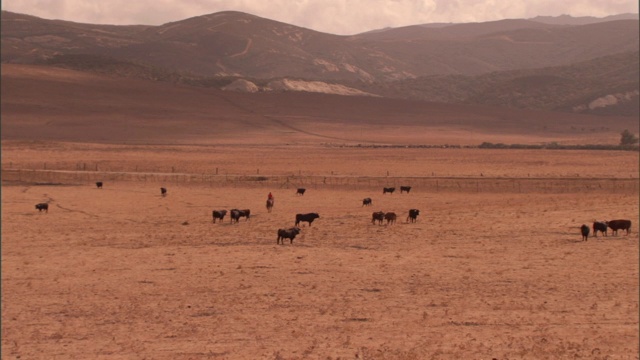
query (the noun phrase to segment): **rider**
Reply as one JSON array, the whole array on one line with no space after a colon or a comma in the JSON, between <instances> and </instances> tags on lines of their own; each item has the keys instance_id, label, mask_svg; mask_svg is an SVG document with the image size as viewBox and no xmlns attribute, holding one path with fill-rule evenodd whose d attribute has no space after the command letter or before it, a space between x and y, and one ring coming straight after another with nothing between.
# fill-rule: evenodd
<instances>
[{"instance_id":1,"label":"rider","mask_svg":"<svg viewBox=\"0 0 640 360\"><path fill-rule=\"evenodd\" d=\"M269 192L268 196L268 200L272 200L274 198L271 192Z\"/></svg>"}]
</instances>

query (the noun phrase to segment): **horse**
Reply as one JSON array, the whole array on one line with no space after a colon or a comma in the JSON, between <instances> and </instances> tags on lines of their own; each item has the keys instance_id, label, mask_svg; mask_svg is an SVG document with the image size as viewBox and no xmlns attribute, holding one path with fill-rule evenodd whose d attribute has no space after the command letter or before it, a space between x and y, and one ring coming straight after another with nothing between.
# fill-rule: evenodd
<instances>
[{"instance_id":1,"label":"horse","mask_svg":"<svg viewBox=\"0 0 640 360\"><path fill-rule=\"evenodd\" d=\"M274 200L275 199L271 198L266 201L266 207L269 213L270 212L271 212L274 205Z\"/></svg>"}]
</instances>

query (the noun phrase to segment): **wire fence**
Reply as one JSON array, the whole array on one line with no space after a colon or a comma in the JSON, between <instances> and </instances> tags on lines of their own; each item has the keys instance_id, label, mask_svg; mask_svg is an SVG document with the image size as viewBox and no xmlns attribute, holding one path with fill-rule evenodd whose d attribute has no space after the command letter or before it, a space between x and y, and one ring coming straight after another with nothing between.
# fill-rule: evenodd
<instances>
[{"instance_id":1,"label":"wire fence","mask_svg":"<svg viewBox=\"0 0 640 360\"><path fill-rule=\"evenodd\" d=\"M162 185L178 184L217 187L238 187L279 189L285 188L340 189L382 190L383 187L395 187L395 192L401 192L400 186L411 186L413 191L443 192L490 193L573 193L578 192L629 193L637 193L640 187L638 178L584 178L580 177L546 178L446 177L398 177L388 176L372 177L368 176L272 175L250 175L242 174L230 175L173 173L86 171L2 169L2 180L4 184L17 183L25 183L45 185L68 185L91 184L99 181L106 182L144 182Z\"/></svg>"}]
</instances>

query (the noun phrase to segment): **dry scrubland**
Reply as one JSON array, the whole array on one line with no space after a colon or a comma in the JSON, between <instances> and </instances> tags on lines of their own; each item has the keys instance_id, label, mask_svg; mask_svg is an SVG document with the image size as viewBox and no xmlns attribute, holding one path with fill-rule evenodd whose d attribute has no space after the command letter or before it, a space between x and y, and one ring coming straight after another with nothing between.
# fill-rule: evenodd
<instances>
[{"instance_id":1,"label":"dry scrubland","mask_svg":"<svg viewBox=\"0 0 640 360\"><path fill-rule=\"evenodd\" d=\"M214 186L204 183L161 183L146 181L112 181L99 190L83 177L56 185L37 185L27 180L2 184L2 358L41 359L257 359L492 359L556 359L561 358L638 359L638 186L609 193L607 189L583 190L584 177L635 178L637 186L638 153L618 152L465 150L459 149L347 149L308 146L294 147L159 147L48 143L3 143L2 167L41 169L45 158L49 169L77 170L79 163L98 164L100 171L145 171L203 173L217 167L222 172L247 174L334 173L346 176L426 176L434 176L561 177L575 183L574 191L561 193L527 192L430 192L415 186L410 194L383 195L379 188L310 187L304 196L296 196L292 186L267 188L255 183ZM633 220L632 233L580 241L579 226L597 219L629 218ZM276 245L277 228L293 226L295 213L318 212L321 217L310 226L305 225L293 244ZM212 224L211 209L250 208L253 214L249 222ZM382 210L400 214L396 225L371 225L371 212ZM404 223L410 207L422 210L416 224ZM269 190L277 199L272 214L263 205ZM36 212L35 203L49 201L49 214ZM372 207L361 207L363 197L373 198ZM160 197L159 186L168 186L168 196Z\"/></svg>"}]
</instances>

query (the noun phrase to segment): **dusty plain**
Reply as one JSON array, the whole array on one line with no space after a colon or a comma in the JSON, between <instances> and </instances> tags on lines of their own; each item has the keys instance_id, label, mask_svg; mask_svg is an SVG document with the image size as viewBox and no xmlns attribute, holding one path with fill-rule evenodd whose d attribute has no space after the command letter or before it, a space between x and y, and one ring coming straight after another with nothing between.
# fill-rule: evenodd
<instances>
[{"instance_id":1,"label":"dusty plain","mask_svg":"<svg viewBox=\"0 0 640 360\"><path fill-rule=\"evenodd\" d=\"M560 114L304 94L238 94L102 77L61 69L2 65L2 359L575 359L638 359L639 343L638 151L497 150L458 148L410 148L409 144L479 144L484 141L510 143L617 144L621 129L637 129L638 118L603 118ZM579 225L616 218L633 220L631 232L581 240ZM318 212L320 217L310 226L304 222L294 242L276 245L277 229L293 227L296 213ZM213 224L212 209L251 209L251 219ZM373 211L397 212L396 224L371 224ZM410 193L382 194L382 186L413 185ZM268 214L264 204L269 191L275 195L275 208ZM421 210L416 223L406 223L409 208ZM49 202L49 213L36 211L34 204ZM375 144L408 145L393 148L367 147ZM297 186L308 188L303 197L294 194ZM372 197L373 206L362 207L364 197ZM169 190L166 197L160 195L161 185ZM94 185L104 179L102 190Z\"/></svg>"},{"instance_id":2,"label":"dusty plain","mask_svg":"<svg viewBox=\"0 0 640 360\"><path fill-rule=\"evenodd\" d=\"M250 146L230 147L134 146L97 144L4 142L2 167L41 169L46 158L48 170L77 170L80 163L99 164L99 171L146 171L200 173L216 168L233 173L294 174L377 176L388 171L398 176L422 176L501 177L556 176L575 183L575 191L554 192L543 189L520 192L508 188L497 191L426 191L414 186L409 194L382 195L381 187L310 186L304 196L295 196L295 184L232 183L224 185L194 182L112 181L99 190L79 173L75 181L28 181L11 181L5 174L2 192L2 359L136 359L355 359L556 359L561 358L636 359L638 355L638 186L584 191L585 178L638 178L637 152L450 149L384 149ZM634 222L631 233L581 240L578 227L585 222L628 217ZM305 223L293 244L276 245L276 229L294 226L295 213L319 212L320 216L310 227ZM252 219L231 225L228 217L221 223L212 224L212 209L251 208ZM372 225L372 211L397 212L397 224ZM263 203L271 190L277 201L272 214L267 212ZM405 222L410 208L422 210L416 223ZM35 211L34 203L49 202L49 213ZM364 197L372 197L374 206L362 207ZM159 186L168 187L168 196L160 196Z\"/></svg>"}]
</instances>

